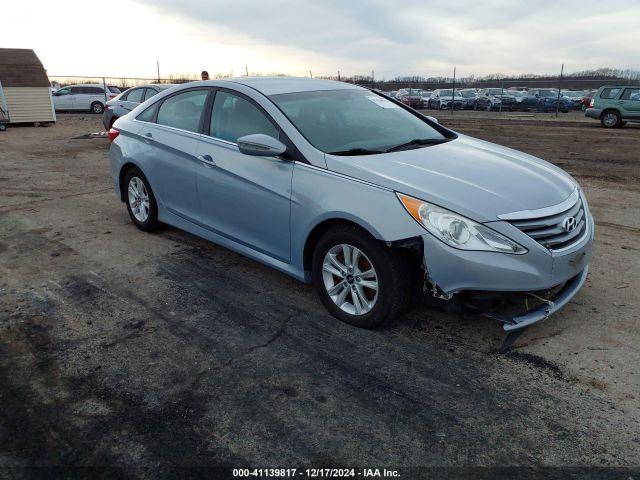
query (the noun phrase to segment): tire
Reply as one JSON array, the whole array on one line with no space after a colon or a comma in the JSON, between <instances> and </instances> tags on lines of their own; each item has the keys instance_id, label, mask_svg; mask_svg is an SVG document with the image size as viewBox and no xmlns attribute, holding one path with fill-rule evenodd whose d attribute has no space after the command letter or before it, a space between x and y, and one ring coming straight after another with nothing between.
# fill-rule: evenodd
<instances>
[{"instance_id":1,"label":"tire","mask_svg":"<svg viewBox=\"0 0 640 480\"><path fill-rule=\"evenodd\" d=\"M601 115L600 119L601 121L601 125L605 128L618 128L622 126L622 119L621 115L618 111L614 110L605 110Z\"/></svg>"},{"instance_id":2,"label":"tire","mask_svg":"<svg viewBox=\"0 0 640 480\"><path fill-rule=\"evenodd\" d=\"M0 132L6 131L6 127L7 128L5 124L0 123Z\"/></svg>"},{"instance_id":3,"label":"tire","mask_svg":"<svg viewBox=\"0 0 640 480\"><path fill-rule=\"evenodd\" d=\"M96 101L91 104L90 108L90 112L96 114L102 114L104 111L104 105L100 102Z\"/></svg>"},{"instance_id":4,"label":"tire","mask_svg":"<svg viewBox=\"0 0 640 480\"><path fill-rule=\"evenodd\" d=\"M133 167L126 173L124 184L124 194L128 212L134 224L141 230L147 232L151 232L157 230L160 226L158 219L158 213L157 204L149 182L139 168ZM147 201L144 202L145 197Z\"/></svg>"},{"instance_id":5,"label":"tire","mask_svg":"<svg viewBox=\"0 0 640 480\"><path fill-rule=\"evenodd\" d=\"M492 110L492 105L490 101L488 102L487 103L487 104L485 108L486 111L489 112Z\"/></svg>"},{"instance_id":6,"label":"tire","mask_svg":"<svg viewBox=\"0 0 640 480\"><path fill-rule=\"evenodd\" d=\"M478 104L476 100L473 105L473 110L476 110L477 112L478 108Z\"/></svg>"},{"instance_id":7,"label":"tire","mask_svg":"<svg viewBox=\"0 0 640 480\"><path fill-rule=\"evenodd\" d=\"M312 263L312 282L324 306L333 316L342 321L358 327L371 329L390 323L399 317L407 308L410 300L410 272L407 260L397 252L375 239L365 231L357 226L343 225L328 230L319 240L314 251ZM348 271L349 262L345 260L345 247L352 249L350 255L359 251L359 261ZM374 272L362 277L357 275L358 271ZM377 286L377 290L364 286L363 282ZM329 292L331 287L335 289L332 296ZM337 263L332 262L332 257Z\"/></svg>"}]
</instances>

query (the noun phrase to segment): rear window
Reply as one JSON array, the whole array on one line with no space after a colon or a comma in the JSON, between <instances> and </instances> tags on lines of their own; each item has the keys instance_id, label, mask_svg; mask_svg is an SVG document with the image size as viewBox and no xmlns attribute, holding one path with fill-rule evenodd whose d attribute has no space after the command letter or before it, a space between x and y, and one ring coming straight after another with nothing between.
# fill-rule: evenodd
<instances>
[{"instance_id":1,"label":"rear window","mask_svg":"<svg viewBox=\"0 0 640 480\"><path fill-rule=\"evenodd\" d=\"M600 98L605 99L615 99L621 90L621 88L606 88L604 89L603 89L600 95Z\"/></svg>"},{"instance_id":2,"label":"rear window","mask_svg":"<svg viewBox=\"0 0 640 480\"><path fill-rule=\"evenodd\" d=\"M137 88L139 89L134 89L128 92L126 99L126 100L130 102L141 103L145 89L143 88Z\"/></svg>"},{"instance_id":3,"label":"rear window","mask_svg":"<svg viewBox=\"0 0 640 480\"><path fill-rule=\"evenodd\" d=\"M625 100L640 101L640 88L626 88L621 98L623 100Z\"/></svg>"},{"instance_id":4,"label":"rear window","mask_svg":"<svg viewBox=\"0 0 640 480\"><path fill-rule=\"evenodd\" d=\"M118 88L114 86L107 86L108 90L112 93L116 93L117 94L121 93L121 90Z\"/></svg>"},{"instance_id":5,"label":"rear window","mask_svg":"<svg viewBox=\"0 0 640 480\"><path fill-rule=\"evenodd\" d=\"M158 124L193 132L197 132L199 128L201 116L208 93L208 90L194 90L181 93L172 96L163 101L158 111L157 119L156 123Z\"/></svg>"}]
</instances>

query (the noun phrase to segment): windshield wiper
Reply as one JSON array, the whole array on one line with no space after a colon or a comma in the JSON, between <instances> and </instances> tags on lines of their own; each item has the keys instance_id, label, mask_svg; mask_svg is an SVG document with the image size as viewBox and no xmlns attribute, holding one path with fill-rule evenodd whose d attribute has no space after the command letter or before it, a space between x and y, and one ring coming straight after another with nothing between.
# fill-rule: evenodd
<instances>
[{"instance_id":1,"label":"windshield wiper","mask_svg":"<svg viewBox=\"0 0 640 480\"><path fill-rule=\"evenodd\" d=\"M354 148L342 151L328 152L329 154L341 156L350 156L378 154L385 153L385 151L381 150L374 150L363 148Z\"/></svg>"},{"instance_id":2,"label":"windshield wiper","mask_svg":"<svg viewBox=\"0 0 640 480\"><path fill-rule=\"evenodd\" d=\"M447 142L452 139L444 138L442 139L414 139L408 142L397 145L385 150L385 152L392 152L405 149L412 147L435 145Z\"/></svg>"}]
</instances>

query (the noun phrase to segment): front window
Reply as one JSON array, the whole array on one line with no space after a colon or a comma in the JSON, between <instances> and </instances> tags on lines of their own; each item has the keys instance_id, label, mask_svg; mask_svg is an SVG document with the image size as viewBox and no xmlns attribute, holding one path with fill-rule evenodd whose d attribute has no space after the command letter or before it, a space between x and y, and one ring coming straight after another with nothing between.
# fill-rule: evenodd
<instances>
[{"instance_id":1,"label":"front window","mask_svg":"<svg viewBox=\"0 0 640 480\"><path fill-rule=\"evenodd\" d=\"M269 97L314 147L326 153L343 153L359 150L376 153L416 140L435 141L445 141L446 137L423 120L390 101L369 91L352 89L339 90L302 92L273 95Z\"/></svg>"},{"instance_id":2,"label":"front window","mask_svg":"<svg viewBox=\"0 0 640 480\"><path fill-rule=\"evenodd\" d=\"M452 96L452 90L441 90L437 93L441 96Z\"/></svg>"},{"instance_id":3,"label":"front window","mask_svg":"<svg viewBox=\"0 0 640 480\"><path fill-rule=\"evenodd\" d=\"M236 143L238 138L252 134L265 134L277 139L279 135L278 131L268 118L253 104L244 98L222 91L218 91L215 97L211 119L210 131L210 135L215 138L231 142Z\"/></svg>"},{"instance_id":4,"label":"front window","mask_svg":"<svg viewBox=\"0 0 640 480\"><path fill-rule=\"evenodd\" d=\"M476 96L475 91L459 91L458 94L465 98L472 98Z\"/></svg>"}]
</instances>

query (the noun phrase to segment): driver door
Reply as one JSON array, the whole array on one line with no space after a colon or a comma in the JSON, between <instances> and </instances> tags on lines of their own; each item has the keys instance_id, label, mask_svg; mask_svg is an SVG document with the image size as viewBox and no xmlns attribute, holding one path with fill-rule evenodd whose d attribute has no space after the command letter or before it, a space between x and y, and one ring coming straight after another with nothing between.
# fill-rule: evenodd
<instances>
[{"instance_id":1,"label":"driver door","mask_svg":"<svg viewBox=\"0 0 640 480\"><path fill-rule=\"evenodd\" d=\"M199 143L197 157L200 161L197 177L197 189L200 207L199 222L212 231L284 262L290 262L290 209L291 185L294 161L274 157L249 156L240 152L236 143L238 138L246 135L260 133L279 138L279 128L266 112L249 98L235 91L217 90L211 109L210 120Z\"/></svg>"},{"instance_id":2,"label":"driver door","mask_svg":"<svg viewBox=\"0 0 640 480\"><path fill-rule=\"evenodd\" d=\"M71 91L71 87L60 88L53 96L54 106L55 110L71 110L73 107L72 102Z\"/></svg>"}]
</instances>

